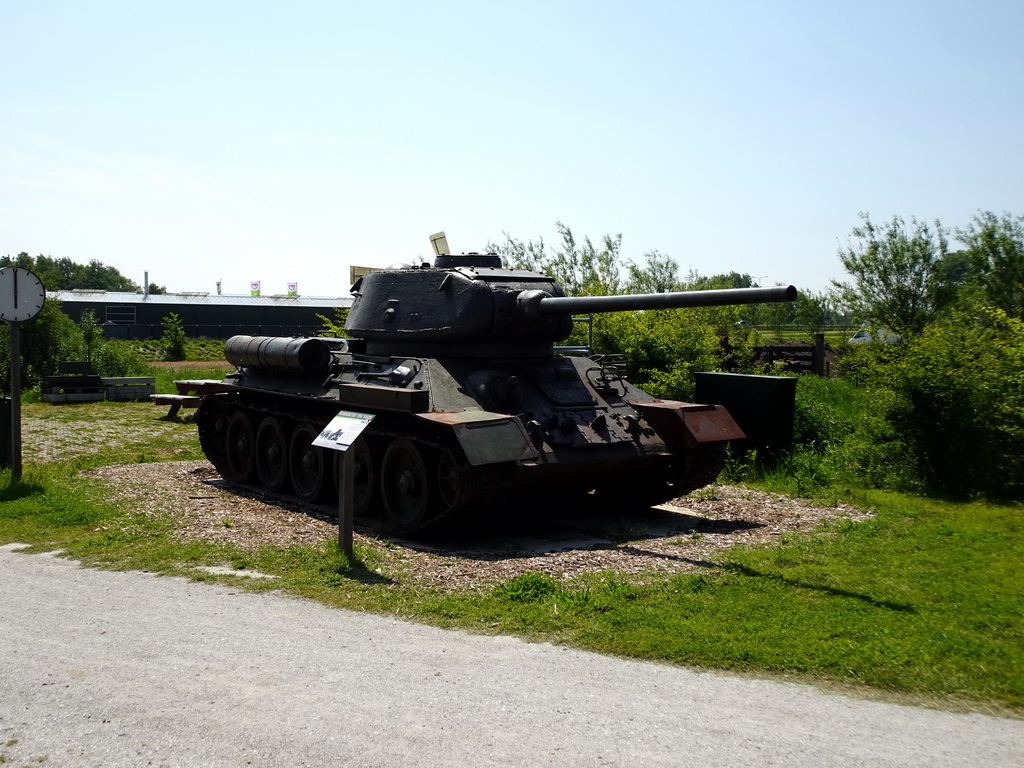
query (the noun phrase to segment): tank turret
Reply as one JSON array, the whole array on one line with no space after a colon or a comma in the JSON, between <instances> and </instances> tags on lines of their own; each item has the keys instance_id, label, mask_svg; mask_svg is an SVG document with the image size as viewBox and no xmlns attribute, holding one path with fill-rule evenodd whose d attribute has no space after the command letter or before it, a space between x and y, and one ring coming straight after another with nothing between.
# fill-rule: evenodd
<instances>
[{"instance_id":1,"label":"tank turret","mask_svg":"<svg viewBox=\"0 0 1024 768\"><path fill-rule=\"evenodd\" d=\"M548 276L537 272L504 269L497 254L438 257L434 265L404 266L362 276L351 289L355 298L345 324L346 334L366 341L367 354L393 354L397 352L437 355L531 357L552 355L552 345L567 338L572 330L572 315L585 313L791 301L797 296L794 286L588 297L566 297L560 287Z\"/></svg>"},{"instance_id":2,"label":"tank turret","mask_svg":"<svg viewBox=\"0 0 1024 768\"><path fill-rule=\"evenodd\" d=\"M237 336L226 342L225 355L237 370L206 388L196 417L203 451L226 479L313 503L337 488L337 455L310 444L340 409L374 414L374 420L353 447L357 516L379 519L392 532L409 532L454 513L486 513L494 506L533 502L542 495L595 492L619 508L663 502L713 482L722 466L727 442L744 436L723 406L659 400L626 381L619 367L592 358L559 355L554 345L571 335L573 314L788 301L797 297L794 287L685 292L624 296L568 297L551 277L533 271L505 269L496 254L441 255L432 264L403 265L364 275L352 286L354 300L345 324L346 339L290 338Z\"/></svg>"}]
</instances>

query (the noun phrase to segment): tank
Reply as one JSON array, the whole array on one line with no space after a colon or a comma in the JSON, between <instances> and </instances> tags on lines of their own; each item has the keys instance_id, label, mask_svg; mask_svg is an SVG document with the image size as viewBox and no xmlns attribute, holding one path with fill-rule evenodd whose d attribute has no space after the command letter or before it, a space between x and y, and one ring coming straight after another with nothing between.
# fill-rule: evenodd
<instances>
[{"instance_id":1,"label":"tank","mask_svg":"<svg viewBox=\"0 0 1024 768\"><path fill-rule=\"evenodd\" d=\"M577 313L791 301L797 296L793 286L635 295L567 297L551 277L532 271L505 269L497 254L439 255L433 264L402 265L362 276L351 288L354 299L345 323L346 339L235 336L227 341L224 355L237 369L222 381L205 383L196 417L202 450L227 481L260 485L271 493L292 495L305 502L325 501L337 490L342 454L311 445L314 439L340 410L373 414L374 420L352 447L356 516L378 521L390 532L409 533L456 513L483 515L508 502L531 504L542 498L594 492L619 506L651 506L713 483L723 466L726 443L745 436L723 406L659 400L624 379L620 366L598 358L559 355L555 345L569 337Z\"/></svg>"}]
</instances>

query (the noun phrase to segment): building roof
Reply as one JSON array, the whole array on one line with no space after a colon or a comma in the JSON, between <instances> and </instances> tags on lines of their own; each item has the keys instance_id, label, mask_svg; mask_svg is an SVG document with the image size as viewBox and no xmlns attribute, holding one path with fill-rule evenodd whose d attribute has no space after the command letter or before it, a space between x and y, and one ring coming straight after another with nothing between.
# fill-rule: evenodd
<instances>
[{"instance_id":1,"label":"building roof","mask_svg":"<svg viewBox=\"0 0 1024 768\"><path fill-rule=\"evenodd\" d=\"M332 297L273 295L268 296L220 295L201 292L154 294L145 295L140 293L77 289L69 291L46 291L46 297L62 302L73 303L78 302L120 304L173 305L225 306L270 307L309 307L313 308L336 307L350 307L353 301L352 297Z\"/></svg>"}]
</instances>

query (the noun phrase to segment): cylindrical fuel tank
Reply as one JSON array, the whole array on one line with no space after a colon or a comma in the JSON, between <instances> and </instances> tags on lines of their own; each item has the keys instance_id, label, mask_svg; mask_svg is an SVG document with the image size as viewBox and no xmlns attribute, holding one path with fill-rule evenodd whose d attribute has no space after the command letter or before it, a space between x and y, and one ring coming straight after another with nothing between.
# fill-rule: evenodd
<instances>
[{"instance_id":1,"label":"cylindrical fuel tank","mask_svg":"<svg viewBox=\"0 0 1024 768\"><path fill-rule=\"evenodd\" d=\"M239 335L230 338L225 344L225 358L238 368L255 368L263 371L295 375L323 374L328 371L331 358L329 345L321 338L285 337L270 337Z\"/></svg>"}]
</instances>

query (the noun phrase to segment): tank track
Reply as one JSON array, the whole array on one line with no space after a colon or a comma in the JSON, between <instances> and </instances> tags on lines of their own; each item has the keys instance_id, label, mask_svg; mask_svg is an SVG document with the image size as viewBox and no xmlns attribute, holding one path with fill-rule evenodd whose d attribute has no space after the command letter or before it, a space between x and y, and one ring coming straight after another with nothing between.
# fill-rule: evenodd
<instances>
[{"instance_id":1,"label":"tank track","mask_svg":"<svg viewBox=\"0 0 1024 768\"><path fill-rule=\"evenodd\" d=\"M726 458L726 451L720 442L702 446L684 455L684 470L672 485L673 493L672 498L685 495L711 484L716 481L724 466Z\"/></svg>"},{"instance_id":2,"label":"tank track","mask_svg":"<svg viewBox=\"0 0 1024 768\"><path fill-rule=\"evenodd\" d=\"M367 442L373 462L374 502L358 519L371 525L396 533L408 533L469 511L505 501L513 488L512 467L470 467L461 457L461 448L423 434L410 434L407 423L393 426L385 416L375 420L360 439ZM224 441L227 420L236 412L246 413L254 428L269 415L288 425L308 423L318 430L323 428L338 411L337 401L325 401L318 415L310 413L309 400L298 401L293 405L288 399L247 394L244 398L236 395L214 395L204 399L196 415L198 434L203 451L218 472L227 482L286 500L301 503L328 502L337 498L335 482L326 483L331 489L318 499L301 498L293 492L274 491L265 487L257 476L254 481L242 481L235 477ZM389 518L384 508L380 483L383 455L389 445L398 440L409 441L421 455L429 457L428 464L432 471L446 454L458 457L450 475L457 488L446 498L434 487L430 496L438 497L430 503L428 512L407 525Z\"/></svg>"},{"instance_id":3,"label":"tank track","mask_svg":"<svg viewBox=\"0 0 1024 768\"><path fill-rule=\"evenodd\" d=\"M362 438L371 456L373 501L358 518L362 522L391 533L404 534L483 508L506 506L524 483L512 464L471 468L465 460L459 446L439 439L425 430L410 431L408 420L391 418L384 413L373 421ZM313 500L283 489L268 488L259 477L246 482L234 476L225 445L226 423L234 412L246 412L254 430L265 417L272 416L280 420L289 434L298 424L307 423L319 432L339 410L337 401L321 400L311 409L309 400L248 392L205 396L195 418L203 451L225 481L298 504L337 499L332 456L326 494ZM636 477L626 486L606 486L597 490L609 503L620 507L641 508L669 501L715 482L727 457L721 444L706 444L674 457L666 468ZM388 447L398 442L411 445L422 458L425 469L424 481L431 483L426 510L409 513L404 519L388 514L383 495L382 464ZM447 457L452 457L446 474L438 470ZM399 474L389 486L402 485L405 475ZM440 488L446 484L448 494Z\"/></svg>"}]
</instances>

